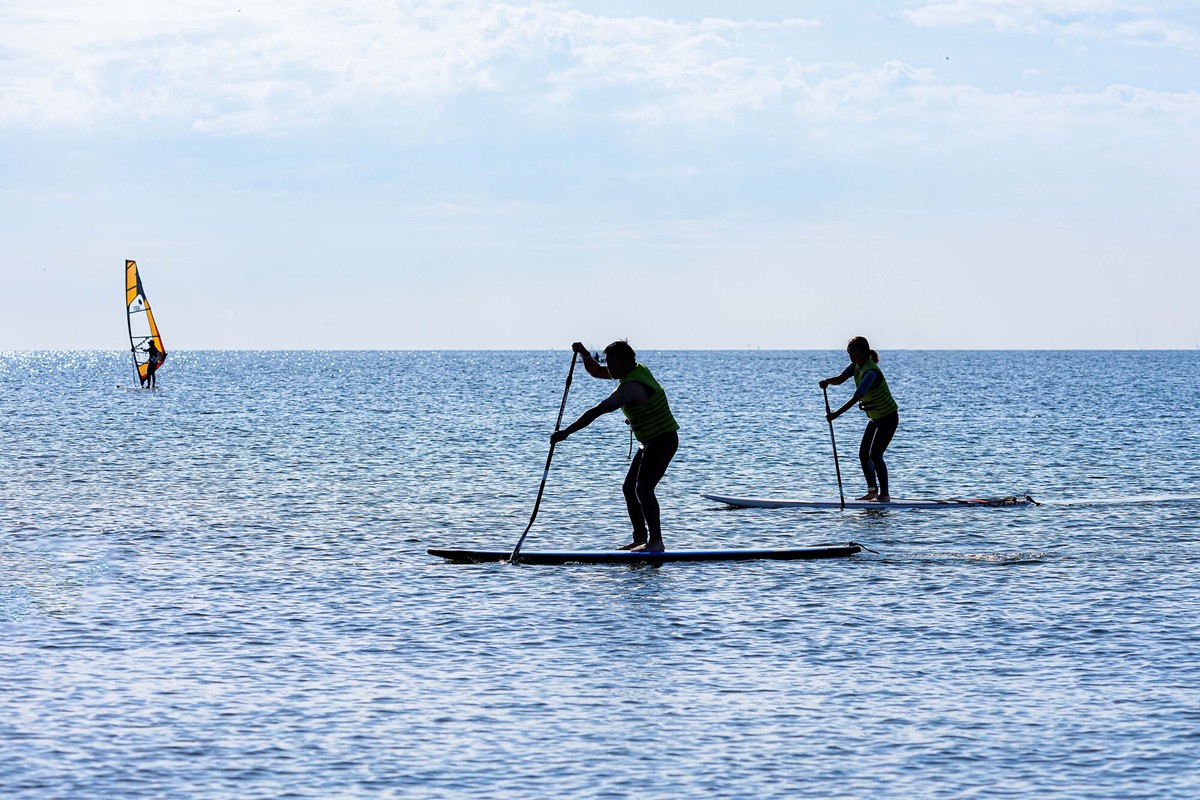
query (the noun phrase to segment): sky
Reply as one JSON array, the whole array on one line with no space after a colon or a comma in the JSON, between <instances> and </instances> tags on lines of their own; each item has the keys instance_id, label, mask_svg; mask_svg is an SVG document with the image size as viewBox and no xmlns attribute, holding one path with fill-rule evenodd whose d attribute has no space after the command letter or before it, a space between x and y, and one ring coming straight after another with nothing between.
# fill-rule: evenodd
<instances>
[{"instance_id":1,"label":"sky","mask_svg":"<svg viewBox=\"0 0 1200 800\"><path fill-rule=\"evenodd\" d=\"M594 349L624 337L637 349L839 349L853 335L866 335L877 349L1197 349L1200 340L1200 5L1193 0L916 0L912 2L592 1L494 3L381 0L4 0L0 12L0 261L6 307L0 318L0 350L125 348L123 260L137 259L167 349L564 349L578 339Z\"/></svg>"}]
</instances>

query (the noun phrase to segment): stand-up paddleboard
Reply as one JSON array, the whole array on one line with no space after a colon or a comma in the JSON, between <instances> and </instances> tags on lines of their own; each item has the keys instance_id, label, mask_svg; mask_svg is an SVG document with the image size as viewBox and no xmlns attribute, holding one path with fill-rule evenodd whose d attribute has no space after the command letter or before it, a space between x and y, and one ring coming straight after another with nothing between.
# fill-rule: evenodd
<instances>
[{"instance_id":1,"label":"stand-up paddleboard","mask_svg":"<svg viewBox=\"0 0 1200 800\"><path fill-rule=\"evenodd\" d=\"M846 500L844 505L845 509L929 509L936 510L962 508L1004 508L1040 505L1028 495L991 498L916 499L906 498L897 498L885 503L873 501ZM828 501L796 499L737 497L709 494L703 494L704 498L739 508L755 508L839 509L843 506L838 500Z\"/></svg>"},{"instance_id":2,"label":"stand-up paddleboard","mask_svg":"<svg viewBox=\"0 0 1200 800\"><path fill-rule=\"evenodd\" d=\"M538 565L558 565L572 563L597 564L658 564L682 562L716 562L762 560L809 560L845 557L860 552L863 547L851 541L843 545L782 549L675 550L659 552L599 551L521 551L517 559L518 563ZM489 563L508 561L510 551L483 551L429 548L427 553L457 563Z\"/></svg>"}]
</instances>

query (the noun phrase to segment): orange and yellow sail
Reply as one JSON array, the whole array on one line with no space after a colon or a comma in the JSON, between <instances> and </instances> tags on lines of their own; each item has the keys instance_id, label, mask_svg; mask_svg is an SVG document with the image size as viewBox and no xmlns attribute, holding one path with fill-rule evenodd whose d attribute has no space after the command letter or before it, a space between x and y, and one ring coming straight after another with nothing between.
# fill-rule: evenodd
<instances>
[{"instance_id":1,"label":"orange and yellow sail","mask_svg":"<svg viewBox=\"0 0 1200 800\"><path fill-rule=\"evenodd\" d=\"M132 260L125 260L127 314L131 351L139 379L144 382L150 373L150 362L153 354L157 367L166 360L166 350L164 346L149 303L146 297L136 262Z\"/></svg>"}]
</instances>

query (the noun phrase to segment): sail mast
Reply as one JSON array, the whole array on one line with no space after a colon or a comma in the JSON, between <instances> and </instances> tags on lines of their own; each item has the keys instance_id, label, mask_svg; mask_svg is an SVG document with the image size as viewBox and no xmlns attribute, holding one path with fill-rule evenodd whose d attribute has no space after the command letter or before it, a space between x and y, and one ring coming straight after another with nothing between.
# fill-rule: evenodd
<instances>
[{"instance_id":1,"label":"sail mast","mask_svg":"<svg viewBox=\"0 0 1200 800\"><path fill-rule=\"evenodd\" d=\"M140 293L140 280L138 279L136 262L127 259L125 263L126 269L127 324L130 342L131 355L136 378L137 376L140 382L140 369L138 364L136 347L134 343L133 320L133 314L131 310L132 297ZM132 277L132 285L130 280Z\"/></svg>"}]
</instances>

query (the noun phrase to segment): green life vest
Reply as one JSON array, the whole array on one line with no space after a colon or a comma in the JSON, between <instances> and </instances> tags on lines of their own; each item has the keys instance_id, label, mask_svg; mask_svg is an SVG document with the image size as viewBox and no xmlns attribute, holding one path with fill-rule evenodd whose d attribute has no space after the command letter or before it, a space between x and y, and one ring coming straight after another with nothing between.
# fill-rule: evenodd
<instances>
[{"instance_id":1,"label":"green life vest","mask_svg":"<svg viewBox=\"0 0 1200 800\"><path fill-rule=\"evenodd\" d=\"M621 386L630 381L636 381L646 386L650 391L650 398L646 403L636 406L625 405L620 408L632 427L634 435L638 441L643 443L662 434L680 430L670 410L665 390L654 378L647 367L639 363L632 371L620 380Z\"/></svg>"},{"instance_id":2,"label":"green life vest","mask_svg":"<svg viewBox=\"0 0 1200 800\"><path fill-rule=\"evenodd\" d=\"M871 420L878 420L898 410L898 406L890 392L885 378L882 372L874 361L867 359L861 367L855 365L854 380L857 388L868 372L874 370L878 375L872 388L861 398L861 406Z\"/></svg>"}]
</instances>

